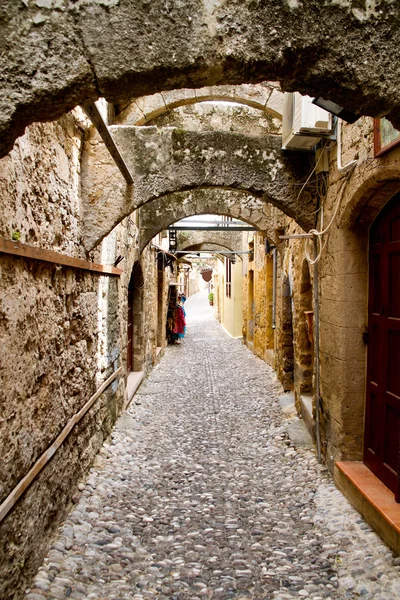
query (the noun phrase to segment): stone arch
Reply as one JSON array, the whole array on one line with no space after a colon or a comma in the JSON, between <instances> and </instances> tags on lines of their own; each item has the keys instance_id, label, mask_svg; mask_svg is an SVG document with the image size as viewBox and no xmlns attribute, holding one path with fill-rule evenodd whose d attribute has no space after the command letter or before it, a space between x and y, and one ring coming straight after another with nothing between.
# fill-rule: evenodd
<instances>
[{"instance_id":1,"label":"stone arch","mask_svg":"<svg viewBox=\"0 0 400 600\"><path fill-rule=\"evenodd\" d=\"M187 248L192 248L196 246L200 246L213 245L233 251L234 249L238 250L241 248L242 240L241 232L233 232L221 227L221 231L178 231L178 250L183 250Z\"/></svg>"},{"instance_id":2,"label":"stone arch","mask_svg":"<svg viewBox=\"0 0 400 600\"><path fill-rule=\"evenodd\" d=\"M227 245L215 243L202 243L183 248L182 250L188 253L202 251L215 251L219 254L216 255L218 259L222 260L222 257L226 255L228 259L229 258L236 261L237 258L242 259L241 255L232 255L231 253L233 250L229 247ZM185 256L181 254L180 257Z\"/></svg>"},{"instance_id":3,"label":"stone arch","mask_svg":"<svg viewBox=\"0 0 400 600\"><path fill-rule=\"evenodd\" d=\"M184 131L174 128L158 129L154 127L111 127L112 133L123 155L134 181L132 186L119 186L120 179L111 177L108 165L93 157L88 163L97 163L96 171L91 174L91 180L83 184L83 200L85 231L85 245L88 250L93 249L109 231L125 217L136 209L161 196L194 188L225 188L247 192L275 206L292 218L304 229L310 229L314 224L316 201L309 188L303 189L301 201L298 197L299 188L296 182L302 181L309 172L309 158L301 154L295 156L283 153L279 136L271 135L257 137L221 131L207 132Z\"/></svg>"},{"instance_id":4,"label":"stone arch","mask_svg":"<svg viewBox=\"0 0 400 600\"><path fill-rule=\"evenodd\" d=\"M360 178L362 182L350 196L345 194L342 204L344 207L339 219L339 225L342 227L352 227L357 225L368 229L381 210L394 194L400 191L400 166L397 164L385 164L386 158L380 160L373 170L363 174ZM396 153L400 156L400 152Z\"/></svg>"},{"instance_id":5,"label":"stone arch","mask_svg":"<svg viewBox=\"0 0 400 600\"><path fill-rule=\"evenodd\" d=\"M355 7L351 0L304 3L275 1L261 8L258 2L228 3L212 3L201 0L166 4L159 0L133 7L129 1L111 2L89 0L84 3L70 3L60 10L42 5L11 2L4 8L0 36L7 51L2 54L0 68L3 76L0 133L2 155L9 151L14 141L30 122L55 119L78 104L102 96L114 103L168 89L201 87L208 85L281 80L283 88L326 97L356 112L373 116L388 114L395 126L400 127L400 103L398 99L398 66L400 62L399 26L400 16L395 3L385 2L383 11L371 3ZM360 65L359 48L364 48L364 62Z\"/></svg>"},{"instance_id":6,"label":"stone arch","mask_svg":"<svg viewBox=\"0 0 400 600\"><path fill-rule=\"evenodd\" d=\"M276 83L263 82L257 85L247 84L232 86L215 86L196 89L181 89L165 91L149 96L136 98L117 116L117 122L127 125L143 126L165 113L179 107L209 101L219 101L230 102L248 106L267 113L276 118L282 119L283 92Z\"/></svg>"},{"instance_id":7,"label":"stone arch","mask_svg":"<svg viewBox=\"0 0 400 600\"><path fill-rule=\"evenodd\" d=\"M144 249L154 236L176 222L186 217L205 214L213 214L231 216L256 227L265 234L272 243L277 244L279 240L276 231L282 227L283 216L281 212L257 197L234 190L212 189L195 189L165 196L150 202L140 209L141 230L140 235L140 252Z\"/></svg>"}]
</instances>

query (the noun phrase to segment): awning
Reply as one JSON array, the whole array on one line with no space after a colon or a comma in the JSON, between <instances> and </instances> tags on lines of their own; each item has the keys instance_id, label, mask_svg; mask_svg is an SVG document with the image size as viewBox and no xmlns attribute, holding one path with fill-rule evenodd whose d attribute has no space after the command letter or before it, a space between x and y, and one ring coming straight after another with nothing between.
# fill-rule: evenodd
<instances>
[{"instance_id":1,"label":"awning","mask_svg":"<svg viewBox=\"0 0 400 600\"><path fill-rule=\"evenodd\" d=\"M162 260L163 261L163 265L164 267L169 266L172 268L172 263L177 260L177 257L173 254L153 244L152 246L157 252L157 259L161 261Z\"/></svg>"}]
</instances>

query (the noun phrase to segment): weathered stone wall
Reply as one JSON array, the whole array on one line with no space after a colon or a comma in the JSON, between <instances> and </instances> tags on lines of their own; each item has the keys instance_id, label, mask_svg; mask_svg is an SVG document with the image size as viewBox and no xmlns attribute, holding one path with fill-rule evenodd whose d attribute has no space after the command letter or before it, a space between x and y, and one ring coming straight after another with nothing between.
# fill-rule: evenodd
<instances>
[{"instance_id":1,"label":"weathered stone wall","mask_svg":"<svg viewBox=\"0 0 400 600\"><path fill-rule=\"evenodd\" d=\"M0 294L0 336L2 348L0 367L0 449L2 457L0 469L0 497L3 501L58 435L71 417L78 412L99 386L119 365L119 347L118 280L75 269L2 254L0 258L1 277ZM7 238L14 236L41 248L50 248L75 257L88 258L81 243L80 184L80 156L82 145L82 130L74 115L66 115L59 122L32 126L0 164L2 201L0 212L0 233ZM114 422L123 392L122 385L117 379L102 395L79 424L72 431L67 440L0 525L1 598L15 598L41 559L60 519L67 509L79 480L85 474Z\"/></svg>"},{"instance_id":2,"label":"weathered stone wall","mask_svg":"<svg viewBox=\"0 0 400 600\"><path fill-rule=\"evenodd\" d=\"M140 241L139 213L136 212L122 222L114 231L118 233L119 243L116 248L115 255L122 255L126 257L120 264L123 269L118 293L117 306L120 317L119 341L121 354L121 363L125 371L125 379L129 373L125 370L127 365L128 317L128 287L133 273L136 298L134 316L134 370L148 372L158 359L157 352L157 347L165 347L165 335L166 299L171 272L169 268L164 269L161 290L159 290L157 254L157 250L148 245L141 254L139 249ZM105 240L117 234L113 232ZM127 401L125 393L125 406Z\"/></svg>"},{"instance_id":3,"label":"weathered stone wall","mask_svg":"<svg viewBox=\"0 0 400 600\"><path fill-rule=\"evenodd\" d=\"M254 351L256 355L270 362L271 358L271 352L274 348L274 332L272 328L272 264L273 260L271 254L267 255L265 249L265 238L259 234L254 237L254 293L257 300L254 307Z\"/></svg>"},{"instance_id":4,"label":"weathered stone wall","mask_svg":"<svg viewBox=\"0 0 400 600\"><path fill-rule=\"evenodd\" d=\"M336 147L331 149L327 195L326 200L322 198L324 222L319 215L317 229L326 227L333 215L337 202L342 201L319 263L320 326L321 422L322 450L327 464L332 471L335 459L361 460L363 448L367 349L363 340L367 325L368 281L368 229L384 205L400 188L400 151L396 149L380 158L374 158L372 119L362 118L352 126L342 123L342 164L357 160L356 168L347 176L337 170ZM315 393L313 375L313 346L308 343L303 312L313 306L310 287L313 281L313 267L305 264L305 241L293 240L283 244L282 277L288 277L278 285L277 336L276 361L279 377L285 382L285 330L289 325L282 320L290 305L292 311L294 387L297 403L303 394ZM293 222L287 221L286 234L301 234L301 229ZM288 284L290 288L291 303L284 302Z\"/></svg>"},{"instance_id":5,"label":"weathered stone wall","mask_svg":"<svg viewBox=\"0 0 400 600\"><path fill-rule=\"evenodd\" d=\"M0 233L7 238L14 236L41 248L48 248L73 256L112 265L118 256L123 256L121 277L110 277L33 260L0 255L0 338L3 342L0 369L0 448L3 458L0 468L0 502L6 497L106 378L121 365L124 370L94 404L0 526L0 596L6 599L17 598L44 554L60 520L68 509L79 481L87 472L93 460L110 431L119 411L126 405L127 323L128 287L134 263L140 263L143 277L136 343L143 371L148 372L158 359L157 346L165 344L165 312L169 273L165 272L160 286L157 271L156 251L149 246L139 255L139 213L126 217L89 256L82 243L82 224L88 227L81 189L90 202L90 194L101 193L112 202L112 186L120 183L116 169L102 147L103 157L114 183L107 182L97 190L90 187L91 175L97 169L82 152L84 144L102 144L93 130L84 132L79 116L67 115L58 122L32 126L0 164L2 200L0 211Z\"/></svg>"},{"instance_id":6,"label":"weathered stone wall","mask_svg":"<svg viewBox=\"0 0 400 600\"><path fill-rule=\"evenodd\" d=\"M243 256L243 305L244 309L243 328L243 337L244 343L248 343L255 354L272 365L273 363L275 333L272 327L272 258L271 254L266 255L265 238L261 233L243 235L243 250L248 251L250 248L253 254ZM249 289L249 271L253 272L253 297L252 306L250 306ZM250 326L252 330L249 336Z\"/></svg>"},{"instance_id":7,"label":"weathered stone wall","mask_svg":"<svg viewBox=\"0 0 400 600\"><path fill-rule=\"evenodd\" d=\"M83 132L79 122L71 112L55 123L32 125L16 143L13 151L0 161L0 192L2 200L0 207L0 235L10 238L17 233L21 241L64 252L81 258L85 257L84 249L80 245L81 231L79 190L80 184L80 154L82 150Z\"/></svg>"}]
</instances>

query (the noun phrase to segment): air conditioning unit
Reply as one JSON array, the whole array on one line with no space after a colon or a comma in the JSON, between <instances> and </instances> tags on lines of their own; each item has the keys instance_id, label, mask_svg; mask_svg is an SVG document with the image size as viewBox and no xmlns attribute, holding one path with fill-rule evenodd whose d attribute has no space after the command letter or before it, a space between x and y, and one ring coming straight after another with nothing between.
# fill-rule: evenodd
<instances>
[{"instance_id":1,"label":"air conditioning unit","mask_svg":"<svg viewBox=\"0 0 400 600\"><path fill-rule=\"evenodd\" d=\"M332 135L332 115L312 103L312 98L308 96L302 96L299 92L293 93L285 93L283 101L282 142L282 149L289 150L312 151L315 145L320 141L321 137Z\"/></svg>"}]
</instances>

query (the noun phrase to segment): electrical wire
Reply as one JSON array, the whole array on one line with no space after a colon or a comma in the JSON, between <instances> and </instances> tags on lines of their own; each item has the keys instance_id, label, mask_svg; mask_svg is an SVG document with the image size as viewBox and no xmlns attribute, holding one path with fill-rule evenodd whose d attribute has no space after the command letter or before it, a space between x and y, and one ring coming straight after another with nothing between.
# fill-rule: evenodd
<instances>
[{"instance_id":1,"label":"electrical wire","mask_svg":"<svg viewBox=\"0 0 400 600\"><path fill-rule=\"evenodd\" d=\"M328 235L322 243L322 238L329 232L335 220L341 205L344 194L345 189L350 176L355 164L352 169L347 172L342 185L340 189L337 202L331 219L327 226L321 231L319 231L316 229L311 229L308 233L313 235L316 240L319 247L317 254L314 258L311 258L307 247L306 245L305 251L305 255L307 260L310 265L314 265L319 261L327 243ZM307 239L308 243L311 239Z\"/></svg>"},{"instance_id":2,"label":"electrical wire","mask_svg":"<svg viewBox=\"0 0 400 600\"><path fill-rule=\"evenodd\" d=\"M324 151L326 147L328 142L326 140L321 150L320 156L319 157L314 167L310 173L306 180L303 184L300 190L296 199L296 205L305 187L317 168L321 159L323 155L323 151Z\"/></svg>"}]
</instances>

